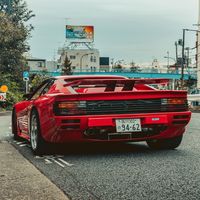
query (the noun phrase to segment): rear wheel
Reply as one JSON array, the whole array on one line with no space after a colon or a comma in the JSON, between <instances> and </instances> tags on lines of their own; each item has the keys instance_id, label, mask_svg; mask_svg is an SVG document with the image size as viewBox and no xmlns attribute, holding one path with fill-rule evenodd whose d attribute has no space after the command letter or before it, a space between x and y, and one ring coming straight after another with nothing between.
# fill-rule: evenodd
<instances>
[{"instance_id":1,"label":"rear wheel","mask_svg":"<svg viewBox=\"0 0 200 200\"><path fill-rule=\"evenodd\" d=\"M36 110L33 110L31 115L30 124L30 140L32 151L33 151L35 155L40 155L44 153L45 151L46 142L44 140L41 135L40 130L40 126L38 114Z\"/></svg>"},{"instance_id":2,"label":"rear wheel","mask_svg":"<svg viewBox=\"0 0 200 200\"><path fill-rule=\"evenodd\" d=\"M22 139L18 136L17 123L17 118L15 109L13 109L12 114L12 131L14 139L15 140L19 140Z\"/></svg>"},{"instance_id":3,"label":"rear wheel","mask_svg":"<svg viewBox=\"0 0 200 200\"><path fill-rule=\"evenodd\" d=\"M173 138L158 140L153 140L147 141L148 146L152 149L157 149L155 150L164 149L174 149L178 147L181 144L182 138L184 136L180 135L182 136L178 136Z\"/></svg>"}]
</instances>

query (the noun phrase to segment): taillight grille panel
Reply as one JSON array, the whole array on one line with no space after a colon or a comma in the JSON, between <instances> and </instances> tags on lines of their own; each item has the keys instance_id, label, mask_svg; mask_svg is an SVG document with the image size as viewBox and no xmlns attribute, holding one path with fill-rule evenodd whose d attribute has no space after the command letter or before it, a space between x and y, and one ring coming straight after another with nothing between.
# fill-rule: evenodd
<instances>
[{"instance_id":1,"label":"taillight grille panel","mask_svg":"<svg viewBox=\"0 0 200 200\"><path fill-rule=\"evenodd\" d=\"M133 114L140 113L169 112L175 112L188 111L188 106L187 101L185 98L184 104L170 104L166 103L166 99L143 99L139 100L106 100L88 101L84 101L84 105L85 106L78 106L77 109L68 110L66 109L62 109L58 108L55 103L54 110L55 114L58 115L92 115L113 114ZM83 104L80 100L80 105L83 105ZM77 101L76 104L77 106Z\"/></svg>"}]
</instances>

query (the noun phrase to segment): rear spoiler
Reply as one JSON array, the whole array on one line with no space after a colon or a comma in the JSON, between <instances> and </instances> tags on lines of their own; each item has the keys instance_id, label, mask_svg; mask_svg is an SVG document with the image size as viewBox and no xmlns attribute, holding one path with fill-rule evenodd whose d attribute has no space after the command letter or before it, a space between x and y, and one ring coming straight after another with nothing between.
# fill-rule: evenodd
<instances>
[{"instance_id":1,"label":"rear spoiler","mask_svg":"<svg viewBox=\"0 0 200 200\"><path fill-rule=\"evenodd\" d=\"M67 82L68 83L64 84L64 87L70 87L68 86L75 87L80 87L80 88L85 86L90 87L90 86L95 87L105 87L105 92L114 91L116 87L123 87L122 91L132 91L134 87L135 84L149 84L160 85L158 84L164 85L169 83L169 79L80 79L82 80L78 80Z\"/></svg>"}]
</instances>

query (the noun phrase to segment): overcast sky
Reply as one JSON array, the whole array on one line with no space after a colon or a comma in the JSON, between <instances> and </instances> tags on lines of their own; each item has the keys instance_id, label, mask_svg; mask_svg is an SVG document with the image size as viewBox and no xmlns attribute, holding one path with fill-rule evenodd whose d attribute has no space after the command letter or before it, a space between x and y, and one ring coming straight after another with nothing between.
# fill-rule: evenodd
<instances>
[{"instance_id":1,"label":"overcast sky","mask_svg":"<svg viewBox=\"0 0 200 200\"><path fill-rule=\"evenodd\" d=\"M174 42L182 37L182 28L190 28L197 29L192 25L197 23L198 19L198 0L112 0L26 0L29 9L32 9L37 16L31 21L35 28L32 34L32 38L30 42L32 56L52 60L54 55L60 45L61 47L65 41L65 24L86 25L94 25L95 29L95 47L99 49L101 56L107 56L116 60L120 59L124 59L127 63L133 61L137 63L150 63L155 57L161 62L167 62L164 58L169 50L170 57L175 57L175 49ZM195 32L187 32L186 37L186 46L194 47L195 43Z\"/></svg>"}]
</instances>

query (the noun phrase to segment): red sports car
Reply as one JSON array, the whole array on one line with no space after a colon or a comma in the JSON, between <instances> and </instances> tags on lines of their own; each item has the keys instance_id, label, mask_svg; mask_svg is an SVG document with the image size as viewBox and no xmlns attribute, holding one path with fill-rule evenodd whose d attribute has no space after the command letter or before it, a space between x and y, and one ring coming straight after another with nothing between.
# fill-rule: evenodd
<instances>
[{"instance_id":1,"label":"red sports car","mask_svg":"<svg viewBox=\"0 0 200 200\"><path fill-rule=\"evenodd\" d=\"M157 90L152 85L166 84L169 81L165 79L130 79L118 76L61 76L47 79L31 94L27 94L27 100L18 103L14 105L12 115L12 127L15 140L21 137L30 141L32 149L35 154L40 154L45 151L46 143L57 143L95 141L102 142L113 142L142 141L146 141L150 148L159 149L173 149L179 146L186 126L191 119L191 113L188 109L187 98L187 91Z\"/></svg>"}]
</instances>

